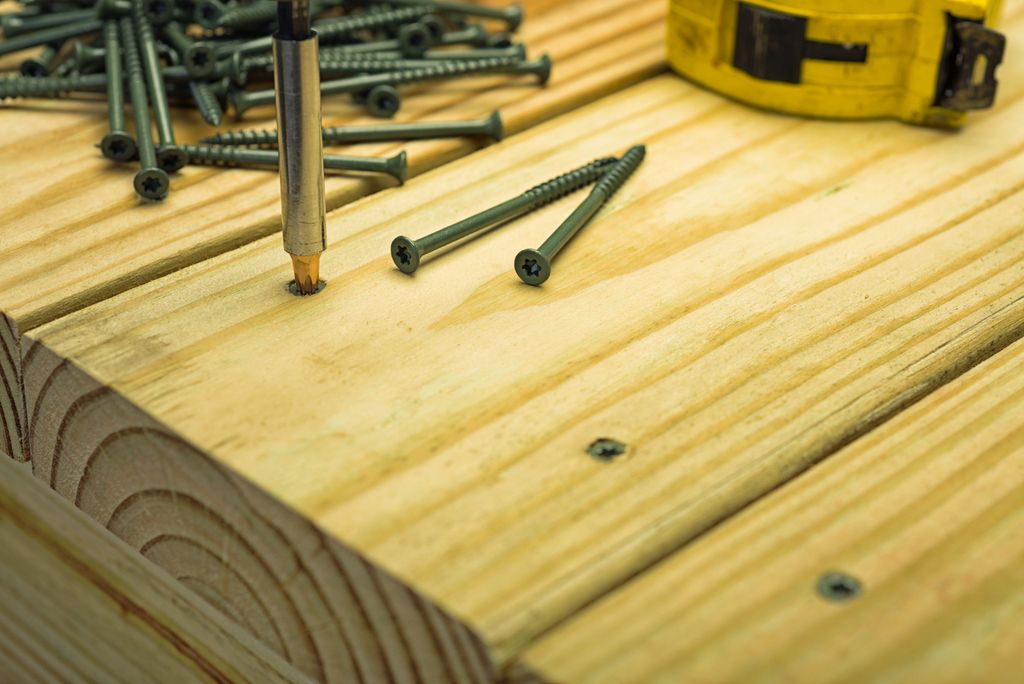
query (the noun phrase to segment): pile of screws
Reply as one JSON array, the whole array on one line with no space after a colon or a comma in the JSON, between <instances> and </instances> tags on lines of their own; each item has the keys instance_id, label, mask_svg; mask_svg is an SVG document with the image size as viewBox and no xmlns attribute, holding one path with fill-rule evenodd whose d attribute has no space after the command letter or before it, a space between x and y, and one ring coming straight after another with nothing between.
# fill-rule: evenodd
<instances>
[{"instance_id":1,"label":"pile of screws","mask_svg":"<svg viewBox=\"0 0 1024 684\"><path fill-rule=\"evenodd\" d=\"M116 162L139 162L134 188L141 197L158 200L168 196L170 175L188 164L262 168L277 168L276 130L228 132L205 138L202 145L182 145L176 141L170 106L196 107L207 124L219 127L228 104L240 119L249 108L274 102L271 38L278 14L274 0L24 0L19 11L0 15L0 56L33 49L37 52L20 63L20 74L0 76L0 100L27 97L62 97L85 93L106 93L110 130L97 145L105 157ZM312 0L310 9L321 46L322 95L347 94L373 116L389 119L401 109L400 85L478 74L532 74L541 85L547 82L552 67L548 55L528 61L525 48L511 37L523 19L519 5L499 9L446 0ZM421 124L386 124L325 129L325 145L472 135L501 139L501 119L495 114L481 121ZM390 159L325 155L326 171L385 173L402 183L406 176L406 156L402 153ZM125 99L127 87L135 136L127 132ZM157 131L153 141L150 112Z\"/></svg>"},{"instance_id":2,"label":"pile of screws","mask_svg":"<svg viewBox=\"0 0 1024 684\"><path fill-rule=\"evenodd\" d=\"M416 240L403 236L396 237L391 244L391 256L397 268L404 273L413 274L419 267L424 256L468 236L527 214L593 183L596 185L584 200L538 249L523 249L514 259L514 272L525 284L540 286L550 277L554 258L573 237L586 226L638 168L646 156L646 146L637 145L630 148L621 158L609 157L598 159L532 188L520 195L470 217Z\"/></svg>"}]
</instances>

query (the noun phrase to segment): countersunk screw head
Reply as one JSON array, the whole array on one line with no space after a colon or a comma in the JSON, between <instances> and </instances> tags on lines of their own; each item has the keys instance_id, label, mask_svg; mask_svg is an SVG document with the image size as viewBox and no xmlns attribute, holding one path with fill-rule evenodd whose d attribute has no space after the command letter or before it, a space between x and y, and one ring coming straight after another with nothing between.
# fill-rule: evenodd
<instances>
[{"instance_id":1,"label":"countersunk screw head","mask_svg":"<svg viewBox=\"0 0 1024 684\"><path fill-rule=\"evenodd\" d=\"M156 168L146 168L139 171L134 178L134 186L137 193L146 199L161 200L167 196L169 191L169 179L167 174L162 169Z\"/></svg>"},{"instance_id":2,"label":"countersunk screw head","mask_svg":"<svg viewBox=\"0 0 1024 684\"><path fill-rule=\"evenodd\" d=\"M535 249L524 249L515 257L515 270L517 274L525 283L536 286L545 282L550 275L551 267L548 257Z\"/></svg>"},{"instance_id":3,"label":"countersunk screw head","mask_svg":"<svg viewBox=\"0 0 1024 684\"><path fill-rule=\"evenodd\" d=\"M446 32L446 27L444 21L439 17L435 15L427 15L420 18L419 23L425 27L430 32L431 42L435 45L442 41Z\"/></svg>"},{"instance_id":4,"label":"countersunk screw head","mask_svg":"<svg viewBox=\"0 0 1024 684\"><path fill-rule=\"evenodd\" d=\"M604 462L610 462L619 456L625 453L627 446L618 440L607 438L599 438L590 444L587 449L587 453L597 460Z\"/></svg>"},{"instance_id":5,"label":"countersunk screw head","mask_svg":"<svg viewBox=\"0 0 1024 684\"><path fill-rule=\"evenodd\" d=\"M851 600L859 596L862 591L862 586L859 580L852 576L845 573L832 571L824 574L820 577L817 586L818 593L827 600L835 602L843 602Z\"/></svg>"},{"instance_id":6,"label":"countersunk screw head","mask_svg":"<svg viewBox=\"0 0 1024 684\"><path fill-rule=\"evenodd\" d=\"M402 26L398 33L398 39L402 53L408 56L422 56L433 45L433 41L431 33L429 29L421 23L414 23Z\"/></svg>"},{"instance_id":7,"label":"countersunk screw head","mask_svg":"<svg viewBox=\"0 0 1024 684\"><path fill-rule=\"evenodd\" d=\"M161 25L169 22L173 18L174 6L171 0L143 0L143 6L151 23L155 25Z\"/></svg>"},{"instance_id":8,"label":"countersunk screw head","mask_svg":"<svg viewBox=\"0 0 1024 684\"><path fill-rule=\"evenodd\" d=\"M187 156L183 150L176 145L170 144L166 144L157 149L157 160L158 164L162 170L168 173L174 173L178 171L186 165L188 161Z\"/></svg>"},{"instance_id":9,"label":"countersunk screw head","mask_svg":"<svg viewBox=\"0 0 1024 684\"><path fill-rule=\"evenodd\" d=\"M391 245L391 254L394 262L398 269L404 273L411 274L415 272L419 266L422 254L419 248L414 241L407 237L403 236L399 236L394 239Z\"/></svg>"},{"instance_id":10,"label":"countersunk screw head","mask_svg":"<svg viewBox=\"0 0 1024 684\"><path fill-rule=\"evenodd\" d=\"M137 154L137 148L134 139L124 131L112 131L104 135L100 143L100 149L103 155L109 159L119 162L127 162L133 160Z\"/></svg>"},{"instance_id":11,"label":"countersunk screw head","mask_svg":"<svg viewBox=\"0 0 1024 684\"><path fill-rule=\"evenodd\" d=\"M377 86L370 90L367 96L366 101L367 110L373 116L379 118L391 118L395 116L401 107L401 98L397 89L389 85Z\"/></svg>"}]
</instances>

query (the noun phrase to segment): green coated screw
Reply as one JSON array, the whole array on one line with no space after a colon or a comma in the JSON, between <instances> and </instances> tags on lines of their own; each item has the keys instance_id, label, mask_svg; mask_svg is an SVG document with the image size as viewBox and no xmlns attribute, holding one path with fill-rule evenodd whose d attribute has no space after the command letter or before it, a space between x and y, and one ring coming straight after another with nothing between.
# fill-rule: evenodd
<instances>
[{"instance_id":1,"label":"green coated screw","mask_svg":"<svg viewBox=\"0 0 1024 684\"><path fill-rule=\"evenodd\" d=\"M503 8L494 8L460 2L454 2L446 0L389 0L390 4L401 5L433 5L436 9L448 14L471 16L502 21L506 24L508 30L514 31L521 25L524 15L521 5L514 5Z\"/></svg>"},{"instance_id":2,"label":"green coated screw","mask_svg":"<svg viewBox=\"0 0 1024 684\"><path fill-rule=\"evenodd\" d=\"M137 146L141 169L134 178L134 187L138 195L148 199L160 200L166 197L169 191L169 179L167 174L158 164L150 127L149 108L145 79L131 18L126 17L119 20L120 35L126 73L128 81L137 138Z\"/></svg>"},{"instance_id":3,"label":"green coated screw","mask_svg":"<svg viewBox=\"0 0 1024 684\"><path fill-rule=\"evenodd\" d=\"M58 26L91 20L96 16L93 9L84 9L59 12L50 12L28 17L22 17L7 15L0 15L0 26L5 40L21 35L29 34L33 32Z\"/></svg>"},{"instance_id":4,"label":"green coated screw","mask_svg":"<svg viewBox=\"0 0 1024 684\"><path fill-rule=\"evenodd\" d=\"M135 141L126 131L124 107L124 86L123 82L121 49L117 21L112 19L104 22L103 33L107 82L108 113L110 130L102 139L99 145L101 152L109 159L120 162L127 162L137 155L137 147Z\"/></svg>"},{"instance_id":5,"label":"green coated screw","mask_svg":"<svg viewBox=\"0 0 1024 684\"><path fill-rule=\"evenodd\" d=\"M160 167L168 173L176 172L185 165L186 160L180 149L175 143L174 135L165 86L152 27L145 14L142 0L132 0L132 16L138 40L138 47L141 51L141 58L157 130L159 143L157 151L157 157ZM139 147L143 146L140 138Z\"/></svg>"},{"instance_id":6,"label":"green coated screw","mask_svg":"<svg viewBox=\"0 0 1024 684\"><path fill-rule=\"evenodd\" d=\"M222 122L223 114L222 106L210 84L206 81L194 80L189 83L189 88L198 110L206 123L212 126L218 126Z\"/></svg>"},{"instance_id":7,"label":"green coated screw","mask_svg":"<svg viewBox=\"0 0 1024 684\"><path fill-rule=\"evenodd\" d=\"M429 122L333 127L323 128L323 141L325 145L331 145L444 138L481 136L499 140L503 138L503 124L499 113L495 112L481 120L454 122ZM204 144L275 148L278 143L278 132L274 130L240 130L220 133L203 139Z\"/></svg>"},{"instance_id":8,"label":"green coated screw","mask_svg":"<svg viewBox=\"0 0 1024 684\"><path fill-rule=\"evenodd\" d=\"M492 226L526 214L592 183L618 162L616 158L610 157L596 160L534 187L520 195L468 218L446 227L417 240L402 236L396 237L391 244L391 256L398 269L407 274L412 274L417 270L424 256L451 243Z\"/></svg>"},{"instance_id":9,"label":"green coated screw","mask_svg":"<svg viewBox=\"0 0 1024 684\"><path fill-rule=\"evenodd\" d=\"M242 30L260 28L267 26L275 20L277 9L277 3L269 0L260 0L247 5L228 8L218 14L213 26L204 26L208 28L227 28L235 30Z\"/></svg>"},{"instance_id":10,"label":"green coated screw","mask_svg":"<svg viewBox=\"0 0 1024 684\"><path fill-rule=\"evenodd\" d=\"M587 225L596 214L633 173L644 159L646 151L645 146L639 145L632 148L606 172L582 203L556 230L538 249L527 249L518 253L514 261L514 268L517 275L527 284L537 286L545 282L550 277L552 260L574 235Z\"/></svg>"},{"instance_id":11,"label":"green coated screw","mask_svg":"<svg viewBox=\"0 0 1024 684\"><path fill-rule=\"evenodd\" d=\"M182 148L191 164L235 167L277 169L279 162L278 152L274 150L264 150L218 145L183 145ZM406 152L402 151L390 158L361 157L342 155L324 155L324 171L382 173L393 177L400 183L404 183L408 176Z\"/></svg>"},{"instance_id":12,"label":"green coated screw","mask_svg":"<svg viewBox=\"0 0 1024 684\"><path fill-rule=\"evenodd\" d=\"M176 6L172 0L143 0L143 6L145 13L151 24L161 26L171 21L174 18Z\"/></svg>"},{"instance_id":13,"label":"green coated screw","mask_svg":"<svg viewBox=\"0 0 1024 684\"><path fill-rule=\"evenodd\" d=\"M106 89L107 77L103 74L92 74L81 76L28 78L18 77L0 78L0 99L29 98L59 98L73 92L101 92Z\"/></svg>"},{"instance_id":14,"label":"green coated screw","mask_svg":"<svg viewBox=\"0 0 1024 684\"><path fill-rule=\"evenodd\" d=\"M213 76L218 64L214 46L208 43L194 41L186 35L181 25L175 22L169 22L162 27L162 33L171 45L181 56L184 68L193 78L206 78Z\"/></svg>"},{"instance_id":15,"label":"green coated screw","mask_svg":"<svg viewBox=\"0 0 1024 684\"><path fill-rule=\"evenodd\" d=\"M95 5L95 10L99 18L104 19L115 19L131 15L131 0L98 0Z\"/></svg>"},{"instance_id":16,"label":"green coated screw","mask_svg":"<svg viewBox=\"0 0 1024 684\"><path fill-rule=\"evenodd\" d=\"M495 72L535 73L542 84L550 77L551 61L547 54L538 59L528 62L509 65L504 59L465 60L439 63L428 67L395 71L390 73L372 74L337 80L322 81L321 86L322 96L348 93L368 93L368 101L372 102L396 97L395 85L443 79L472 74ZM253 106L266 105L274 102L274 89L256 91L233 91L230 97L238 117Z\"/></svg>"},{"instance_id":17,"label":"green coated screw","mask_svg":"<svg viewBox=\"0 0 1024 684\"><path fill-rule=\"evenodd\" d=\"M62 41L71 38L100 31L103 23L97 19L87 19L82 21L54 26L0 41L0 55L11 54L25 49Z\"/></svg>"},{"instance_id":18,"label":"green coated screw","mask_svg":"<svg viewBox=\"0 0 1024 684\"><path fill-rule=\"evenodd\" d=\"M50 44L43 47L38 55L27 59L22 62L19 68L20 73L24 76L32 78L36 78L49 76L56 63L58 55L58 45Z\"/></svg>"},{"instance_id":19,"label":"green coated screw","mask_svg":"<svg viewBox=\"0 0 1024 684\"><path fill-rule=\"evenodd\" d=\"M823 574L819 579L817 585L818 593L827 600L835 602L844 602L854 599L862 593L863 587L858 579L848 574L834 571Z\"/></svg>"},{"instance_id":20,"label":"green coated screw","mask_svg":"<svg viewBox=\"0 0 1024 684\"><path fill-rule=\"evenodd\" d=\"M357 59L335 59L327 58L320 61L321 75L389 73L405 70L430 68L447 64L447 61L397 59L389 60ZM513 73L518 69L522 68L520 60L512 57L499 57L486 60L494 63L494 72Z\"/></svg>"}]
</instances>

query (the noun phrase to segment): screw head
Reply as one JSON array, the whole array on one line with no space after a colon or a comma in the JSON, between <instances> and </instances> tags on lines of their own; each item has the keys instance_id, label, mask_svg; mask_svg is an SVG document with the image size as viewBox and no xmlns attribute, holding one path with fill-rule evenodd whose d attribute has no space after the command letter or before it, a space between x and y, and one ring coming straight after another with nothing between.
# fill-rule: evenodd
<instances>
[{"instance_id":1,"label":"screw head","mask_svg":"<svg viewBox=\"0 0 1024 684\"><path fill-rule=\"evenodd\" d=\"M599 438L590 444L587 449L587 453L597 460L604 462L610 462L619 456L625 453L627 447L624 443L614 439L606 438Z\"/></svg>"},{"instance_id":2,"label":"screw head","mask_svg":"<svg viewBox=\"0 0 1024 684\"><path fill-rule=\"evenodd\" d=\"M391 255L397 268L404 273L411 274L417 270L420 264L421 254L418 248L410 238L403 236L399 236L394 239L391 245Z\"/></svg>"},{"instance_id":3,"label":"screw head","mask_svg":"<svg viewBox=\"0 0 1024 684\"><path fill-rule=\"evenodd\" d=\"M128 162L135 158L137 154L137 149L136 144L133 138L125 132L121 131L112 131L103 136L99 146L102 153L106 158L118 162Z\"/></svg>"},{"instance_id":4,"label":"screw head","mask_svg":"<svg viewBox=\"0 0 1024 684\"><path fill-rule=\"evenodd\" d=\"M369 113L374 116L380 118L391 118L398 112L401 106L401 99L399 93L393 86L384 85L374 87L368 94L366 104Z\"/></svg>"},{"instance_id":5,"label":"screw head","mask_svg":"<svg viewBox=\"0 0 1024 684\"><path fill-rule=\"evenodd\" d=\"M287 288L290 293L295 296L300 297L312 296L318 294L324 290L326 286L326 282L323 280L318 280L316 289L310 293L305 293L300 290L298 284L293 280L288 283Z\"/></svg>"},{"instance_id":6,"label":"screw head","mask_svg":"<svg viewBox=\"0 0 1024 684\"><path fill-rule=\"evenodd\" d=\"M534 71L541 85L546 85L550 79L552 68L552 61L549 54L543 54L538 60Z\"/></svg>"},{"instance_id":7,"label":"screw head","mask_svg":"<svg viewBox=\"0 0 1024 684\"><path fill-rule=\"evenodd\" d=\"M216 71L217 63L216 53L213 47L207 44L197 43L189 47L184 56L184 65L189 74L196 78L205 78L212 75Z\"/></svg>"},{"instance_id":8,"label":"screw head","mask_svg":"<svg viewBox=\"0 0 1024 684\"><path fill-rule=\"evenodd\" d=\"M428 48L432 46L433 42L430 31L427 27L420 23L414 23L402 26L398 34L398 39L402 53L408 57L419 57L425 54Z\"/></svg>"},{"instance_id":9,"label":"screw head","mask_svg":"<svg viewBox=\"0 0 1024 684\"><path fill-rule=\"evenodd\" d=\"M495 140L499 141L503 139L504 135L504 126L503 121L499 112L495 111L487 118L486 129L488 135Z\"/></svg>"},{"instance_id":10,"label":"screw head","mask_svg":"<svg viewBox=\"0 0 1024 684\"><path fill-rule=\"evenodd\" d=\"M852 576L845 573L832 571L826 573L820 577L817 586L818 593L827 600L835 602L844 602L856 598L862 591L862 586L859 580Z\"/></svg>"},{"instance_id":11,"label":"screw head","mask_svg":"<svg viewBox=\"0 0 1024 684\"><path fill-rule=\"evenodd\" d=\"M22 62L19 69L23 77L36 78L45 77L49 75L46 65L36 58L29 58Z\"/></svg>"},{"instance_id":12,"label":"screw head","mask_svg":"<svg viewBox=\"0 0 1024 684\"><path fill-rule=\"evenodd\" d=\"M157 150L157 162L161 169L168 173L174 173L178 171L186 165L188 161L188 157L184 151L176 145L169 144L161 147Z\"/></svg>"},{"instance_id":13,"label":"screw head","mask_svg":"<svg viewBox=\"0 0 1024 684\"><path fill-rule=\"evenodd\" d=\"M161 25L170 21L173 17L174 4L169 0L143 0L143 5L146 13L151 23L155 25Z\"/></svg>"},{"instance_id":14,"label":"screw head","mask_svg":"<svg viewBox=\"0 0 1024 684\"><path fill-rule=\"evenodd\" d=\"M134 187L138 195L144 198L154 200L161 200L165 198L169 191L169 179L166 173L162 169L156 168L141 169L136 175L134 179Z\"/></svg>"},{"instance_id":15,"label":"screw head","mask_svg":"<svg viewBox=\"0 0 1024 684\"><path fill-rule=\"evenodd\" d=\"M523 282L534 286L538 286L545 282L550 275L551 267L549 260L545 255L534 249L525 249L518 253L514 262L515 272Z\"/></svg>"},{"instance_id":16,"label":"screw head","mask_svg":"<svg viewBox=\"0 0 1024 684\"><path fill-rule=\"evenodd\" d=\"M226 10L224 5L217 0L202 0L195 5L194 16L195 21L201 26L206 29L211 30L218 28L220 20Z\"/></svg>"},{"instance_id":17,"label":"screw head","mask_svg":"<svg viewBox=\"0 0 1024 684\"><path fill-rule=\"evenodd\" d=\"M418 22L428 29L432 44L438 44L443 38L446 31L446 27L442 19L435 15L428 15L421 18Z\"/></svg>"}]
</instances>

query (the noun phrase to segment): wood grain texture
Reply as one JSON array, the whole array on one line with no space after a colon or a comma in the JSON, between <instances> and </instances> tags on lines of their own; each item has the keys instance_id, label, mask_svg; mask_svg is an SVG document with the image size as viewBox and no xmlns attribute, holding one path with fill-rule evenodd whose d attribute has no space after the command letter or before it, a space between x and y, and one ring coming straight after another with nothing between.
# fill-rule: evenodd
<instances>
[{"instance_id":1,"label":"wood grain texture","mask_svg":"<svg viewBox=\"0 0 1024 684\"><path fill-rule=\"evenodd\" d=\"M520 678L568 682L1011 682L1024 680L1020 649L1024 635L1024 343L1018 342L754 505L543 639L525 654ZM837 570L856 576L864 587L862 596L843 604L825 602L814 589L821 573Z\"/></svg>"},{"instance_id":2,"label":"wood grain texture","mask_svg":"<svg viewBox=\"0 0 1024 684\"><path fill-rule=\"evenodd\" d=\"M3 550L0 578L0 680L7 682L67 682L71 681L136 682L224 682L228 681L305 682L309 680L175 581L120 542L32 477L27 467L0 458L0 546Z\"/></svg>"},{"instance_id":3,"label":"wood grain texture","mask_svg":"<svg viewBox=\"0 0 1024 684\"><path fill-rule=\"evenodd\" d=\"M135 196L130 182L136 167L114 164L102 158L94 146L107 128L105 105L96 99L68 101L19 100L0 103L0 186L0 315L8 317L8 329L22 332L145 282L280 230L280 190L277 175L269 172L189 167L172 180L172 195L162 203L144 203ZM482 77L403 88L404 107L398 118L404 121L470 119L500 110L510 135L662 70L664 1L660 0L525 0L527 16L521 34L533 54L551 53L556 63L550 84L540 89L527 78ZM481 143L470 139L348 146L345 153L388 156L407 148L413 175L474 151ZM9 367L0 351L0 420L1 450L6 453L8 441L18 442L17 400L8 397L4 385L17 386L20 370ZM391 182L375 177L329 177L326 202L331 209L390 186ZM325 125L367 120L345 97L324 99ZM175 115L178 141L194 142L210 132L195 112L183 110ZM273 107L256 109L235 127L273 127ZM8 56L5 66L17 65L26 54Z\"/></svg>"},{"instance_id":4,"label":"wood grain texture","mask_svg":"<svg viewBox=\"0 0 1024 684\"><path fill-rule=\"evenodd\" d=\"M841 124L799 120L745 109L667 75L622 92L415 180L403 192L377 195L334 213L325 293L299 302L286 293L276 240L254 243L31 332L25 367L34 469L50 480L58 444L61 462L52 483L67 496L76 490L94 445L146 416L210 463L251 483L464 624L485 644L493 666L502 667L538 636L752 502L1024 334L1024 130L1024 74L1020 60L1004 66L1001 102L958 135L888 123ZM540 290L521 285L509 270L516 251L539 244L577 200L568 199L426 262L413 279L393 270L387 244L398 233L422 234L594 157L621 150L637 140L650 144L649 160L593 224L559 257L552 279ZM609 464L590 459L585 448L599 436L628 443L627 456ZM177 458L161 468L142 466L147 477L178 484L199 466ZM101 386L108 399L82 418L89 377ZM1014 3L1007 31L1024 40L1024 12ZM111 488L123 478L89 469L91 486ZM61 439L57 429L96 431L93 441ZM56 389L55 366L74 370Z\"/></svg>"}]
</instances>

